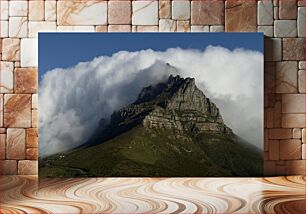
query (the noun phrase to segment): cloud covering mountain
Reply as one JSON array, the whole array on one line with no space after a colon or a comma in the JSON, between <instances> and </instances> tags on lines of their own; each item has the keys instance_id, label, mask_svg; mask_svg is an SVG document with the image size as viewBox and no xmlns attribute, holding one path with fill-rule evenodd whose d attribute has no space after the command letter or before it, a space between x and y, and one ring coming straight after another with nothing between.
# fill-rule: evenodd
<instances>
[{"instance_id":1,"label":"cloud covering mountain","mask_svg":"<svg viewBox=\"0 0 306 214\"><path fill-rule=\"evenodd\" d=\"M133 102L143 87L166 80L170 74L178 74L184 77L194 77L197 85L220 109L225 122L235 133L258 147L263 148L263 57L262 53L241 49L230 50L220 47L210 46L203 51L174 48L161 52L154 51L149 49L135 52L120 51L110 56L102 56L87 62L82 62L70 68L57 68L47 72L40 83L39 98L39 144L40 156L48 155L67 150L84 143L92 133L102 117L107 118L113 111ZM176 69L169 67L167 63L172 64Z\"/></svg>"}]
</instances>

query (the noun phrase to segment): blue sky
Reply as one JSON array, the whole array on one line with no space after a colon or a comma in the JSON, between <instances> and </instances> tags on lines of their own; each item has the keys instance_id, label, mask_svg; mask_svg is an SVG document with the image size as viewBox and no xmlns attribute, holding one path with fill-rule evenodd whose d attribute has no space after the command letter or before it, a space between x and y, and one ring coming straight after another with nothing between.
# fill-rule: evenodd
<instances>
[{"instance_id":1,"label":"blue sky","mask_svg":"<svg viewBox=\"0 0 306 214\"><path fill-rule=\"evenodd\" d=\"M163 51L169 48L174 48L179 47L183 49L193 49L204 50L208 45L221 46L230 49L241 48L263 52L263 40L264 38L262 33L39 33L39 80L45 72L55 68L65 68L73 66L80 62L89 61L98 56L111 56L112 54L121 50L132 51L136 51L149 48L158 51Z\"/></svg>"}]
</instances>

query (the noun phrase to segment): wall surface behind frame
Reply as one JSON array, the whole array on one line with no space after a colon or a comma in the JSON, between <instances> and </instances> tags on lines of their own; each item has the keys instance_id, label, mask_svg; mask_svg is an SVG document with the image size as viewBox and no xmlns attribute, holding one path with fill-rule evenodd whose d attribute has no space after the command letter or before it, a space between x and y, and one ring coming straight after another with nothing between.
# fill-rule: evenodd
<instances>
[{"instance_id":1,"label":"wall surface behind frame","mask_svg":"<svg viewBox=\"0 0 306 214\"><path fill-rule=\"evenodd\" d=\"M17 174L22 175L37 174L38 160L37 107L38 72L37 67L37 32L46 31L53 32L159 32L233 32L265 32L265 139L264 143L265 175L282 175L305 174L306 153L305 98L305 46L304 42L305 32L305 1L287 0L229 0L225 1L219 0L154 0L111 0L107 1L95 0L61 0L57 1L21 0L5 1L1 0L0 27L0 54L1 62L0 73L0 174Z\"/></svg>"}]
</instances>

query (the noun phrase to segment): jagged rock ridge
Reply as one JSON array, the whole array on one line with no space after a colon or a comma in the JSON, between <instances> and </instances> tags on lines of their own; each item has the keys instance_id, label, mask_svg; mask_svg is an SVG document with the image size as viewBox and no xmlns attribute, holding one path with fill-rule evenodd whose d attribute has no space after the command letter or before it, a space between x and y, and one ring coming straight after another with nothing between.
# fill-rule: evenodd
<instances>
[{"instance_id":1,"label":"jagged rock ridge","mask_svg":"<svg viewBox=\"0 0 306 214\"><path fill-rule=\"evenodd\" d=\"M211 102L209 98L206 97L202 91L198 89L193 78L188 78L184 79L179 76L170 76L165 86L165 91L170 91L168 100L166 99L164 103L157 104L156 108L152 111L144 118L143 123L144 127L172 128L183 131L201 132L205 131L222 132L231 133L231 131L224 123L219 110L214 103ZM147 94L152 94L151 91L154 91L154 87L148 87L143 90L138 99L140 99ZM156 95L160 97L160 94Z\"/></svg>"},{"instance_id":2,"label":"jagged rock ridge","mask_svg":"<svg viewBox=\"0 0 306 214\"><path fill-rule=\"evenodd\" d=\"M192 132L196 134L203 132L215 132L228 134L232 134L232 130L224 124L222 117L219 110L216 105L207 98L201 90L197 88L194 78L181 78L179 75L175 76L170 75L167 81L156 85L143 88L135 102L113 113L108 124L107 124L103 118L101 125L89 142L89 144L97 144L97 142L102 142L120 134L140 124L146 128L163 128L172 129L183 132L186 131Z\"/></svg>"}]
</instances>

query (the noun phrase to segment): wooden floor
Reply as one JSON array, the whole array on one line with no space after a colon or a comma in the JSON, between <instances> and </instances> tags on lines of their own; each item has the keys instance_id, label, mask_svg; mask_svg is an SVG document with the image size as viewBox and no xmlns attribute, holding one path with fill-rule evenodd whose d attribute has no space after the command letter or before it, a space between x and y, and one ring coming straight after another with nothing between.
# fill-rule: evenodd
<instances>
[{"instance_id":1,"label":"wooden floor","mask_svg":"<svg viewBox=\"0 0 306 214\"><path fill-rule=\"evenodd\" d=\"M1 213L103 213L142 213L146 212L153 213L161 212L166 213L180 212L185 213L273 213L283 214L287 213L300 214L305 213L305 177L300 176L265 178L95 178L51 179L45 178L39 179L35 177L27 176L5 176L0 178L1 196Z\"/></svg>"}]
</instances>

